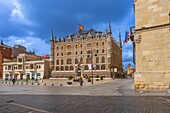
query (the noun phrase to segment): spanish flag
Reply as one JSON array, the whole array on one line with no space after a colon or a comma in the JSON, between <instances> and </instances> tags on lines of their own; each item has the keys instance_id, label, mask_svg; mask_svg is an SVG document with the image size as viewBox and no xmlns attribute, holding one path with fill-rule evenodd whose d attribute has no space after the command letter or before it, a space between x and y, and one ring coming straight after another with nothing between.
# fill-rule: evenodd
<instances>
[{"instance_id":1,"label":"spanish flag","mask_svg":"<svg viewBox=\"0 0 170 113\"><path fill-rule=\"evenodd\" d=\"M79 24L79 30L84 30L84 27L83 26Z\"/></svg>"}]
</instances>

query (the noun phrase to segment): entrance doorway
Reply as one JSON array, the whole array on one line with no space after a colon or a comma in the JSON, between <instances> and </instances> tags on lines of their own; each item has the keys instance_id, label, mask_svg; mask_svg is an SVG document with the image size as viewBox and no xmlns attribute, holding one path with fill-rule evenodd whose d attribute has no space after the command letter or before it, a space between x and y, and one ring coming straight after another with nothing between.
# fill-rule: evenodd
<instances>
[{"instance_id":1,"label":"entrance doorway","mask_svg":"<svg viewBox=\"0 0 170 113\"><path fill-rule=\"evenodd\" d=\"M39 81L41 76L40 73L37 73L37 78Z\"/></svg>"},{"instance_id":2,"label":"entrance doorway","mask_svg":"<svg viewBox=\"0 0 170 113\"><path fill-rule=\"evenodd\" d=\"M77 71L77 76L81 76L81 69L79 67Z\"/></svg>"}]
</instances>

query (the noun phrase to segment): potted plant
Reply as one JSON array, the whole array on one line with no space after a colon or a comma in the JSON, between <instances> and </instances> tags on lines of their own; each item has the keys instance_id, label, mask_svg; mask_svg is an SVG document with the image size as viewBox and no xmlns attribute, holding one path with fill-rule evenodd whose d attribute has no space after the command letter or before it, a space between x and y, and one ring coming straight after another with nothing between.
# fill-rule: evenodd
<instances>
[{"instance_id":1,"label":"potted plant","mask_svg":"<svg viewBox=\"0 0 170 113\"><path fill-rule=\"evenodd\" d=\"M103 80L103 76L100 76L100 80Z\"/></svg>"},{"instance_id":2,"label":"potted plant","mask_svg":"<svg viewBox=\"0 0 170 113\"><path fill-rule=\"evenodd\" d=\"M99 75L96 75L96 79L97 77L96 81L99 81Z\"/></svg>"},{"instance_id":3,"label":"potted plant","mask_svg":"<svg viewBox=\"0 0 170 113\"><path fill-rule=\"evenodd\" d=\"M68 81L67 84L69 85L73 83L69 81L73 79L73 76L69 75L71 76L68 76L69 83Z\"/></svg>"},{"instance_id":4,"label":"potted plant","mask_svg":"<svg viewBox=\"0 0 170 113\"><path fill-rule=\"evenodd\" d=\"M90 75L87 80L89 82L91 82Z\"/></svg>"}]
</instances>

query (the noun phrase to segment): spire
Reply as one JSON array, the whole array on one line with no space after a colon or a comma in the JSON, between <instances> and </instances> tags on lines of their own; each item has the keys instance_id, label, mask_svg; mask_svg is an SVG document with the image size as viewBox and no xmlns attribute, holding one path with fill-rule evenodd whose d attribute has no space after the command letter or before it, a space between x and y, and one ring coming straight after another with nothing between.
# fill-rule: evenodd
<instances>
[{"instance_id":1,"label":"spire","mask_svg":"<svg viewBox=\"0 0 170 113\"><path fill-rule=\"evenodd\" d=\"M51 30L51 34L52 34L51 40L53 40L54 39L53 30Z\"/></svg>"},{"instance_id":2,"label":"spire","mask_svg":"<svg viewBox=\"0 0 170 113\"><path fill-rule=\"evenodd\" d=\"M35 54L34 48L32 53Z\"/></svg>"},{"instance_id":3,"label":"spire","mask_svg":"<svg viewBox=\"0 0 170 113\"><path fill-rule=\"evenodd\" d=\"M3 40L1 40L1 45L3 45Z\"/></svg>"},{"instance_id":4,"label":"spire","mask_svg":"<svg viewBox=\"0 0 170 113\"><path fill-rule=\"evenodd\" d=\"M119 38L120 48L122 48L122 47L121 34L119 29Z\"/></svg>"},{"instance_id":5,"label":"spire","mask_svg":"<svg viewBox=\"0 0 170 113\"><path fill-rule=\"evenodd\" d=\"M107 31L108 34L112 34L110 22L110 18L109 21L109 23Z\"/></svg>"},{"instance_id":6,"label":"spire","mask_svg":"<svg viewBox=\"0 0 170 113\"><path fill-rule=\"evenodd\" d=\"M90 30L87 36L89 38L93 37L92 36L92 34L90 32Z\"/></svg>"}]
</instances>

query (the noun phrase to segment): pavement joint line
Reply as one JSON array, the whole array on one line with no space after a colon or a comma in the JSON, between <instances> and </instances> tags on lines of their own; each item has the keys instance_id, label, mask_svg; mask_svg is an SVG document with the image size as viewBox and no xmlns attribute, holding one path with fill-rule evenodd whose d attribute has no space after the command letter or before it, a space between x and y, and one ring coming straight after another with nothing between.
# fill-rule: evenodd
<instances>
[{"instance_id":1,"label":"pavement joint line","mask_svg":"<svg viewBox=\"0 0 170 113\"><path fill-rule=\"evenodd\" d=\"M169 103L170 103L170 99L166 99L162 97L158 97L163 100L164 100Z\"/></svg>"},{"instance_id":2,"label":"pavement joint line","mask_svg":"<svg viewBox=\"0 0 170 113\"><path fill-rule=\"evenodd\" d=\"M51 112L39 109L27 106L19 104L12 102L13 103L8 103L10 104L24 108L29 109L40 112L45 113L51 113Z\"/></svg>"},{"instance_id":3,"label":"pavement joint line","mask_svg":"<svg viewBox=\"0 0 170 113\"><path fill-rule=\"evenodd\" d=\"M132 81L127 81L129 82L126 82L117 86L113 87L117 89L113 90L114 91L116 91L118 88L119 87L124 85Z\"/></svg>"}]
</instances>

